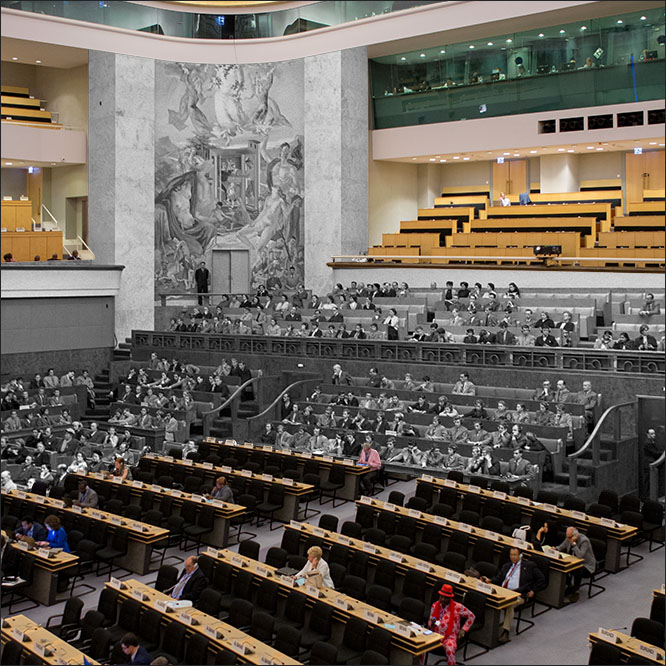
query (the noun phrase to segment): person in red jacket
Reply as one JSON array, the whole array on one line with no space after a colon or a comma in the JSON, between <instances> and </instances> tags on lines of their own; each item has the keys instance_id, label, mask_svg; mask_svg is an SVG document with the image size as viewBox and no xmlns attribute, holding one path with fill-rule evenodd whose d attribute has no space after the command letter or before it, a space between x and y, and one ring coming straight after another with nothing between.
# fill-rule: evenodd
<instances>
[{"instance_id":1,"label":"person in red jacket","mask_svg":"<svg viewBox=\"0 0 666 666\"><path fill-rule=\"evenodd\" d=\"M475 620L475 616L473 612L462 604L453 600L454 595L452 585L444 584L439 592L439 599L432 606L428 623L428 627L442 636L441 643L446 655L447 664L452 665L456 664L455 655L458 641L469 631ZM461 625L462 618L466 621Z\"/></svg>"}]
</instances>

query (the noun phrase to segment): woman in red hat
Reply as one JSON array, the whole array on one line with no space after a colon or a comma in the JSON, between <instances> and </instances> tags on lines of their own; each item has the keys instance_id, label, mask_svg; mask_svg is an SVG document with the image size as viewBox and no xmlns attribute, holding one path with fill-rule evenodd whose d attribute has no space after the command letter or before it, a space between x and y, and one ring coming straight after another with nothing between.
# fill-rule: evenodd
<instances>
[{"instance_id":1,"label":"woman in red hat","mask_svg":"<svg viewBox=\"0 0 666 666\"><path fill-rule=\"evenodd\" d=\"M453 600L454 594L452 586L445 583L439 591L439 599L432 606L428 623L428 627L442 636L441 642L446 654L447 664L452 665L456 664L455 654L458 640L462 638L471 627L475 619L474 613L462 604ZM461 621L464 616L466 622L461 626Z\"/></svg>"}]
</instances>

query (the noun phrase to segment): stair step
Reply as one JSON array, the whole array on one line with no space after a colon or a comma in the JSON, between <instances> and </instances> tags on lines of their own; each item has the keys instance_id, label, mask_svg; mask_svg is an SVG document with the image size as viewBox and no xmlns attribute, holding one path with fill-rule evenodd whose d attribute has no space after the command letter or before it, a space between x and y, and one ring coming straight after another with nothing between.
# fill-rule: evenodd
<instances>
[{"instance_id":1,"label":"stair step","mask_svg":"<svg viewBox=\"0 0 666 666\"><path fill-rule=\"evenodd\" d=\"M600 449L600 461L610 461L614 460L614 451L607 449ZM587 449L578 460L591 460L593 454L592 450Z\"/></svg>"},{"instance_id":2,"label":"stair step","mask_svg":"<svg viewBox=\"0 0 666 666\"><path fill-rule=\"evenodd\" d=\"M592 484L592 476L578 473L577 477L578 481L578 486L585 487L590 487ZM564 485L568 488L569 480L569 475L566 471L562 473L555 473L554 478L556 483Z\"/></svg>"}]
</instances>

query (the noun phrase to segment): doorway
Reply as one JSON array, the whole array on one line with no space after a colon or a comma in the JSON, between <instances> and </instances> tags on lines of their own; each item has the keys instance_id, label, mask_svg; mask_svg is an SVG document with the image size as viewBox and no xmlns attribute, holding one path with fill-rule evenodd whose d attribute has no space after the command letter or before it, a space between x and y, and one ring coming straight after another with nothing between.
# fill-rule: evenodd
<instances>
[{"instance_id":1,"label":"doorway","mask_svg":"<svg viewBox=\"0 0 666 666\"><path fill-rule=\"evenodd\" d=\"M213 250L212 262L211 291L215 293L235 294L246 293L250 292L249 267L249 250Z\"/></svg>"}]
</instances>

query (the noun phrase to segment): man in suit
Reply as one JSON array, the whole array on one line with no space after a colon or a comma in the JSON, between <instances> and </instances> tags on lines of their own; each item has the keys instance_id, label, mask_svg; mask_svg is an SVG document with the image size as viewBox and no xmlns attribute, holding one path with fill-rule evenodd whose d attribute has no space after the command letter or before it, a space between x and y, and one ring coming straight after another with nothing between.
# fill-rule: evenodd
<instances>
[{"instance_id":1,"label":"man in suit","mask_svg":"<svg viewBox=\"0 0 666 666\"><path fill-rule=\"evenodd\" d=\"M639 336L634 341L635 348L639 350L649 350L653 351L657 349L657 343L656 338L648 333L649 329L648 325L642 325L639 330Z\"/></svg>"},{"instance_id":2,"label":"man in suit","mask_svg":"<svg viewBox=\"0 0 666 666\"><path fill-rule=\"evenodd\" d=\"M509 552L510 560L499 569L492 581L485 577L480 578L485 582L500 586L518 592L522 595L521 601L516 605L521 605L534 597L535 593L545 586L545 578L536 564L529 560L523 560L521 551L516 547L512 547ZM514 617L516 604L506 609L503 626L503 630L499 638L499 643L505 643L510 640L509 635L511 624Z\"/></svg>"},{"instance_id":3,"label":"man in suit","mask_svg":"<svg viewBox=\"0 0 666 666\"><path fill-rule=\"evenodd\" d=\"M566 385L566 381L560 378L557 382L554 398L555 403L563 403L570 402L572 397L570 392Z\"/></svg>"},{"instance_id":4,"label":"man in suit","mask_svg":"<svg viewBox=\"0 0 666 666\"><path fill-rule=\"evenodd\" d=\"M549 402L554 400L554 393L551 387L551 384L549 380L544 380L541 389L536 389L532 397L533 400L541 402Z\"/></svg>"},{"instance_id":5,"label":"man in suit","mask_svg":"<svg viewBox=\"0 0 666 666\"><path fill-rule=\"evenodd\" d=\"M534 346L538 346L557 347L559 346L555 337L551 335L549 327L543 326L541 334L535 340Z\"/></svg>"},{"instance_id":6,"label":"man in suit","mask_svg":"<svg viewBox=\"0 0 666 666\"><path fill-rule=\"evenodd\" d=\"M129 659L124 664L135 664L148 665L152 663L152 657L148 651L143 646L139 645L138 637L135 634L130 632L125 634L120 641L122 652Z\"/></svg>"},{"instance_id":7,"label":"man in suit","mask_svg":"<svg viewBox=\"0 0 666 666\"><path fill-rule=\"evenodd\" d=\"M85 479L80 479L78 485L78 498L72 502L72 504L83 507L98 508L98 495L95 490L89 487Z\"/></svg>"},{"instance_id":8,"label":"man in suit","mask_svg":"<svg viewBox=\"0 0 666 666\"><path fill-rule=\"evenodd\" d=\"M194 275L198 294L199 292L198 301L199 306L203 304L203 297L201 294L208 294L208 287L210 279L210 273L206 266L205 261L201 261Z\"/></svg>"},{"instance_id":9,"label":"man in suit","mask_svg":"<svg viewBox=\"0 0 666 666\"><path fill-rule=\"evenodd\" d=\"M185 566L178 581L170 593L171 597L178 600L189 600L196 606L202 591L207 587L208 581L202 570L198 567L198 558L195 556L190 556L185 561Z\"/></svg>"},{"instance_id":10,"label":"man in suit","mask_svg":"<svg viewBox=\"0 0 666 666\"><path fill-rule=\"evenodd\" d=\"M351 375L347 371L343 371L342 367L338 364L333 365L333 374L332 378L331 383L339 385L352 385L353 383Z\"/></svg>"},{"instance_id":11,"label":"man in suit","mask_svg":"<svg viewBox=\"0 0 666 666\"><path fill-rule=\"evenodd\" d=\"M475 395L476 393L476 388L473 382L470 381L468 373L464 372L460 374L459 379L454 385L451 392L454 394Z\"/></svg>"},{"instance_id":12,"label":"man in suit","mask_svg":"<svg viewBox=\"0 0 666 666\"><path fill-rule=\"evenodd\" d=\"M21 525L15 532L18 539L21 540L25 537L29 537L37 541L45 541L47 538L47 531L45 527L39 523L33 520L31 516L26 516L21 519Z\"/></svg>"},{"instance_id":13,"label":"man in suit","mask_svg":"<svg viewBox=\"0 0 666 666\"><path fill-rule=\"evenodd\" d=\"M596 568L596 559L590 539L585 535L581 533L574 526L569 526L566 531L566 536L563 542L558 546L558 550L575 556L584 559L583 567L578 568L568 575L568 581L569 585L566 592L565 603L575 603L579 598L579 588L583 577L591 577Z\"/></svg>"},{"instance_id":14,"label":"man in suit","mask_svg":"<svg viewBox=\"0 0 666 666\"><path fill-rule=\"evenodd\" d=\"M495 335L495 343L501 345L516 345L516 337L512 332L508 330L508 325L506 321L501 321L499 325L501 330Z\"/></svg>"},{"instance_id":15,"label":"man in suit","mask_svg":"<svg viewBox=\"0 0 666 666\"><path fill-rule=\"evenodd\" d=\"M531 466L529 462L523 458L523 454L521 449L515 449L513 452L512 458L509 462L509 473L515 477L528 476L531 470Z\"/></svg>"}]
</instances>

